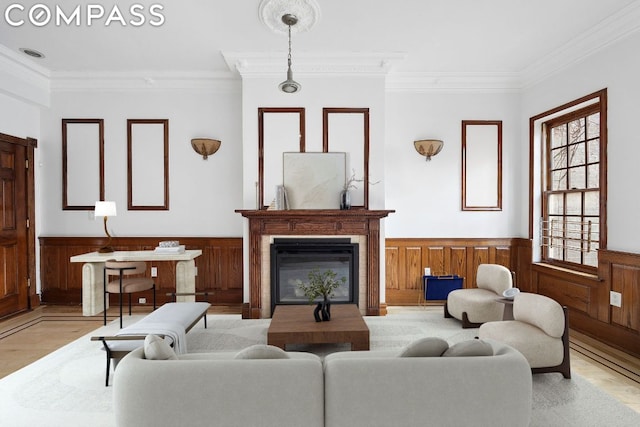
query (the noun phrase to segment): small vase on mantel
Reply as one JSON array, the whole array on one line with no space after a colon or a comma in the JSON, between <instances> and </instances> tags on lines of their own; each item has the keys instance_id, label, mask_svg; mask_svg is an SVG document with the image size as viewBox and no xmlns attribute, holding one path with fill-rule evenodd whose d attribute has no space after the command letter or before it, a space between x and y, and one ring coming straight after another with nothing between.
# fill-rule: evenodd
<instances>
[{"instance_id":1,"label":"small vase on mantel","mask_svg":"<svg viewBox=\"0 0 640 427\"><path fill-rule=\"evenodd\" d=\"M351 202L350 193L348 189L344 189L340 194L340 209L343 210L349 210L351 207Z\"/></svg>"}]
</instances>

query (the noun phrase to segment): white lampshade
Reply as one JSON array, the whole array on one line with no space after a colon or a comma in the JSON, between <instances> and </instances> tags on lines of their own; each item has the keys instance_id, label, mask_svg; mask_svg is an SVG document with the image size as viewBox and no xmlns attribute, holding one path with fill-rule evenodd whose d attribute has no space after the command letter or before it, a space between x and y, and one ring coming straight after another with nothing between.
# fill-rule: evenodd
<instances>
[{"instance_id":1,"label":"white lampshade","mask_svg":"<svg viewBox=\"0 0 640 427\"><path fill-rule=\"evenodd\" d=\"M96 201L95 205L94 216L97 217L107 217L116 216L116 205L115 201Z\"/></svg>"}]
</instances>

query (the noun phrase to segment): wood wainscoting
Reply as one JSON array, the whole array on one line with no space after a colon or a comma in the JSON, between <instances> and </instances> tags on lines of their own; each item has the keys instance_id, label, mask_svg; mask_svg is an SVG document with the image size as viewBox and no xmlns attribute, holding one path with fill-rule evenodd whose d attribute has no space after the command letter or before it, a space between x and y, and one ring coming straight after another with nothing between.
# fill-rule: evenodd
<instances>
[{"instance_id":1,"label":"wood wainscoting","mask_svg":"<svg viewBox=\"0 0 640 427\"><path fill-rule=\"evenodd\" d=\"M153 250L161 240L177 240L188 249L201 249L203 254L195 259L197 271L196 292L210 292L206 299L213 304L240 305L243 299L243 238L185 237L121 237L112 239L111 245L117 250ZM41 299L43 304L82 304L82 263L73 263L69 261L71 256L95 251L106 243L106 238L86 237L40 237L40 263ZM168 261L149 263L159 269L156 281L158 306L171 300L165 293L175 292L175 262ZM151 303L152 294L150 290L147 295L139 294L147 298L147 306ZM112 303L117 303L117 296L114 296ZM205 297L198 297L199 301Z\"/></svg>"},{"instance_id":2,"label":"wood wainscoting","mask_svg":"<svg viewBox=\"0 0 640 427\"><path fill-rule=\"evenodd\" d=\"M424 267L430 267L432 275L448 275L453 274L464 277L464 288L475 287L475 278L478 265L484 263L502 264L516 273L516 284L523 291L530 290L531 241L527 239L517 238L387 238L385 242L386 282L385 289L387 305L416 305L420 300Z\"/></svg>"},{"instance_id":3,"label":"wood wainscoting","mask_svg":"<svg viewBox=\"0 0 640 427\"><path fill-rule=\"evenodd\" d=\"M533 291L550 297L569 308L570 327L609 345L640 358L640 254L636 254L605 250L598 250L599 263L598 275L583 274L543 264L534 264L532 268ZM619 292L622 298L621 307L610 305L610 291Z\"/></svg>"}]
</instances>

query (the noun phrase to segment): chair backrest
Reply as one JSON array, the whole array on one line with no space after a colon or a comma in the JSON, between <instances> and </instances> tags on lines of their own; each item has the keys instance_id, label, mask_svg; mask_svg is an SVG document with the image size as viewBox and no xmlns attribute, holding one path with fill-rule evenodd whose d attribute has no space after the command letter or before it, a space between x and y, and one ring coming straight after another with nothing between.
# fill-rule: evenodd
<instances>
[{"instance_id":1,"label":"chair backrest","mask_svg":"<svg viewBox=\"0 0 640 427\"><path fill-rule=\"evenodd\" d=\"M564 332L565 324L564 310L560 304L554 300L546 296L532 293L521 293L514 297L513 312L514 320L524 322L535 326L542 330L548 335L557 338L561 338Z\"/></svg>"},{"instance_id":2,"label":"chair backrest","mask_svg":"<svg viewBox=\"0 0 640 427\"><path fill-rule=\"evenodd\" d=\"M121 270L122 275L142 274L146 272L147 266L145 261L119 261L109 260L105 262L105 269L107 275L119 275Z\"/></svg>"},{"instance_id":3,"label":"chair backrest","mask_svg":"<svg viewBox=\"0 0 640 427\"><path fill-rule=\"evenodd\" d=\"M501 296L505 290L510 288L513 286L512 277L510 270L502 265L494 264L480 264L477 269L476 282L477 287L480 288L490 290Z\"/></svg>"}]
</instances>

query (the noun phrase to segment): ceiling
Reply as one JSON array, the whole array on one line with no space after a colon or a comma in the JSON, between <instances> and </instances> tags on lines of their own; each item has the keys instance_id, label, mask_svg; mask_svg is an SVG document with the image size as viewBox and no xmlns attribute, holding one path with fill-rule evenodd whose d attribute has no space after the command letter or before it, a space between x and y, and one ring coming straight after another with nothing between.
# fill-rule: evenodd
<instances>
[{"instance_id":1,"label":"ceiling","mask_svg":"<svg viewBox=\"0 0 640 427\"><path fill-rule=\"evenodd\" d=\"M331 62L337 57L385 61L385 74L401 76L457 73L494 75L528 73L545 62L558 68L564 62L573 61L633 32L640 28L640 0L397 0L393 1L349 0L315 0L320 10L319 19L308 32L293 33L293 72L304 71L304 60ZM57 0L57 4L68 14L81 3L81 25L56 25L52 23L39 27L29 21L28 10L39 1L22 2L26 11L11 10L10 16L13 21L25 19L22 26L7 25L6 18L0 22L0 52L51 77L73 73L129 73L153 76L160 73L192 74L199 73L215 76L238 75L233 64L244 59L268 58L285 72L287 41L286 34L272 32L261 20L259 11L262 0L227 0L135 1L145 6L146 23L140 26L122 25L116 20L106 27L104 17L87 26L86 4L99 4L77 0ZM100 2L108 12L117 4L126 22L134 19L128 9L130 2ZM164 23L159 26L149 25L151 4L161 4ZM19 48L31 48L43 53L45 58L35 60L19 52ZM3 16L13 1L1 0Z\"/></svg>"}]
</instances>

